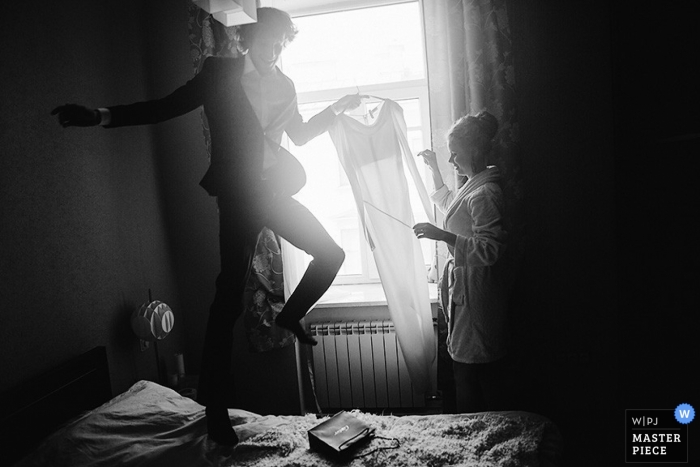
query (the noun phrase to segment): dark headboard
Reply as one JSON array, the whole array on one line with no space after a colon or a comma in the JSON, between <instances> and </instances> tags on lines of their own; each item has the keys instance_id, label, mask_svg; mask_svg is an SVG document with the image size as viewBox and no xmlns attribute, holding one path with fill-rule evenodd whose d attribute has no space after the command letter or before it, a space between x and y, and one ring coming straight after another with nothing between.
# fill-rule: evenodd
<instances>
[{"instance_id":1,"label":"dark headboard","mask_svg":"<svg viewBox=\"0 0 700 467\"><path fill-rule=\"evenodd\" d=\"M3 393L0 397L0 438L4 447L2 455L3 460L11 464L30 452L46 437L62 425L84 412L95 408L112 398L108 365L105 347L97 347L81 355L40 376Z\"/></svg>"}]
</instances>

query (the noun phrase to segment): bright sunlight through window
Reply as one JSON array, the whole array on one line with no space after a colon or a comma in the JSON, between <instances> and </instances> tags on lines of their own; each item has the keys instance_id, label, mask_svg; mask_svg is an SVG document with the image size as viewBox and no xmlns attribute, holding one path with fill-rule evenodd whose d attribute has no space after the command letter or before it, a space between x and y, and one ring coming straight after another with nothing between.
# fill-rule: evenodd
<instances>
[{"instance_id":1,"label":"bright sunlight through window","mask_svg":"<svg viewBox=\"0 0 700 467\"><path fill-rule=\"evenodd\" d=\"M294 81L298 94L300 112L306 120L345 94L359 93L392 99L402 106L408 129L408 138L413 155L430 145L428 96L420 6L417 1L293 18L300 32L282 55L280 67ZM295 197L313 212L346 254L346 259L335 283L365 283L378 281L378 275L371 252L364 236L351 189L329 135L325 133L300 148L288 143L291 151L301 162L307 173L307 184ZM369 99L349 115L365 123L380 101ZM416 222L428 221L414 187L410 194ZM435 242L422 240L422 245L426 267L431 263L435 252ZM423 177L428 178L423 160L417 161Z\"/></svg>"}]
</instances>

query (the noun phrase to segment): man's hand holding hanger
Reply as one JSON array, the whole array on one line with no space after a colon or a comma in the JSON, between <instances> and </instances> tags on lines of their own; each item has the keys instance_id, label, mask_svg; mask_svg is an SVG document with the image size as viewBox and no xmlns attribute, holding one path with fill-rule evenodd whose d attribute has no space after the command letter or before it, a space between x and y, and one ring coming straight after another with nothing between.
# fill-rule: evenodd
<instances>
[{"instance_id":1,"label":"man's hand holding hanger","mask_svg":"<svg viewBox=\"0 0 700 467\"><path fill-rule=\"evenodd\" d=\"M359 94L350 94L343 97L331 105L333 112L337 115L356 108L360 105L363 96Z\"/></svg>"}]
</instances>

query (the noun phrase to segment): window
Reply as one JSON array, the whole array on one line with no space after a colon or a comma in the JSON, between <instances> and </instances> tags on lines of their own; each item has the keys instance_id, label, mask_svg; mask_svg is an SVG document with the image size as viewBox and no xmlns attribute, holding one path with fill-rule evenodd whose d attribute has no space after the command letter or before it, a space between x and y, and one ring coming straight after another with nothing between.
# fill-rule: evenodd
<instances>
[{"instance_id":1,"label":"window","mask_svg":"<svg viewBox=\"0 0 700 467\"><path fill-rule=\"evenodd\" d=\"M294 17L300 32L282 55L280 67L294 81L298 95L300 112L306 120L342 96L355 93L374 95L394 100L402 106L408 129L408 138L413 154L430 145L429 114L421 13L419 1ZM351 189L329 135L326 133L299 148L288 142L291 151L303 165L307 173L307 184L295 197L313 212L346 254L346 260L336 279L336 284L377 282L379 278L370 249L364 237ZM362 121L380 104L368 99L350 115ZM416 223L427 219L414 188L411 199ZM430 264L435 251L435 243L423 240L421 244L426 265ZM423 161L417 161L425 180L428 176Z\"/></svg>"}]
</instances>

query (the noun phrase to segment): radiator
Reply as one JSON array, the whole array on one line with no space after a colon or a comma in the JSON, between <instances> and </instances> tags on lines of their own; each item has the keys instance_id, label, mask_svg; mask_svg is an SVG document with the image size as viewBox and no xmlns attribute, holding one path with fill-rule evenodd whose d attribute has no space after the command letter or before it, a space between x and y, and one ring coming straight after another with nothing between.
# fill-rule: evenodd
<instances>
[{"instance_id":1,"label":"radiator","mask_svg":"<svg viewBox=\"0 0 700 467\"><path fill-rule=\"evenodd\" d=\"M405 361L399 347L392 320L378 321L312 323L309 330L319 343L313 347L313 365L317 398L321 409L425 407L425 394L414 394Z\"/></svg>"}]
</instances>

